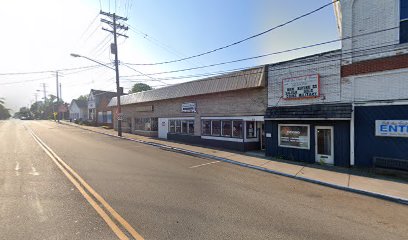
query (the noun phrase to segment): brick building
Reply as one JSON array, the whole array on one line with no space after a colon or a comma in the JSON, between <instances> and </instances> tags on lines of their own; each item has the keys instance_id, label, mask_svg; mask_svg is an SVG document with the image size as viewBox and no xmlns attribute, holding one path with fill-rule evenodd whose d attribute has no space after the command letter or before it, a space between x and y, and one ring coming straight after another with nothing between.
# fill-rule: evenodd
<instances>
[{"instance_id":1,"label":"brick building","mask_svg":"<svg viewBox=\"0 0 408 240\"><path fill-rule=\"evenodd\" d=\"M224 75L170 86L143 92L126 95L121 97L122 112L124 116L122 126L124 131L167 139L217 147L222 147L242 151L261 149L264 144L264 115L267 107L266 68L265 66L231 73ZM117 104L114 97L108 105L114 108Z\"/></svg>"}]
</instances>

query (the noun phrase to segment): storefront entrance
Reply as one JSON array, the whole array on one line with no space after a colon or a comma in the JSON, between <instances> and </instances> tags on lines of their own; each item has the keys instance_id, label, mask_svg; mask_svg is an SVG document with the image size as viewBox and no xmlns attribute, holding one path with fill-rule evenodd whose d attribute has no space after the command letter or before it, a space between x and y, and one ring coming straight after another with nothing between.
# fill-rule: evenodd
<instances>
[{"instance_id":1,"label":"storefront entrance","mask_svg":"<svg viewBox=\"0 0 408 240\"><path fill-rule=\"evenodd\" d=\"M316 156L315 160L317 162L329 164L334 164L334 148L333 127L331 126L316 126L315 128Z\"/></svg>"}]
</instances>

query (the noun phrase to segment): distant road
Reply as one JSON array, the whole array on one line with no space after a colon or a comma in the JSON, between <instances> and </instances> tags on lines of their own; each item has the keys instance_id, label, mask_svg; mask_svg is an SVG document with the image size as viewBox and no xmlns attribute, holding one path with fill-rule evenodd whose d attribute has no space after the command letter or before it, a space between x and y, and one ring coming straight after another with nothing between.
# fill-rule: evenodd
<instances>
[{"instance_id":1,"label":"distant road","mask_svg":"<svg viewBox=\"0 0 408 240\"><path fill-rule=\"evenodd\" d=\"M154 147L101 135L77 128L48 121L27 121L11 120L0 122L0 238L5 239L195 239L385 239L408 239L408 207L394 203L338 190L221 162L217 162L165 151Z\"/></svg>"}]
</instances>

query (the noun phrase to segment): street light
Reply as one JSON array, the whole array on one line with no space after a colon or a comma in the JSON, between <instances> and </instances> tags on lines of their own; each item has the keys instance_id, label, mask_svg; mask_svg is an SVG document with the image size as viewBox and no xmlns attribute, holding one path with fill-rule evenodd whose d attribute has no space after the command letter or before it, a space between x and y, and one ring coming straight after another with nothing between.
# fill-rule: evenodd
<instances>
[{"instance_id":1,"label":"street light","mask_svg":"<svg viewBox=\"0 0 408 240\"><path fill-rule=\"evenodd\" d=\"M113 70L116 72L116 77L117 97L117 112L118 116L117 118L118 132L118 136L122 137L122 132L121 121L122 123L121 114L121 105L120 103L121 89L119 86L119 74L118 63L116 59L115 62L115 68L113 68L105 64L90 58L77 54L73 53L69 54L73 57L79 58L77 57L83 58L101 65Z\"/></svg>"}]
</instances>

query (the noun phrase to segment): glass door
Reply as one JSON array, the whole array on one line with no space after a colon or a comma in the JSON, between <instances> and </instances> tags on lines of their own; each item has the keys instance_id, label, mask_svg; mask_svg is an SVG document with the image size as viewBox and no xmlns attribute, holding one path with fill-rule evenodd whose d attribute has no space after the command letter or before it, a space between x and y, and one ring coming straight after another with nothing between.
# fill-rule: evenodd
<instances>
[{"instance_id":1,"label":"glass door","mask_svg":"<svg viewBox=\"0 0 408 240\"><path fill-rule=\"evenodd\" d=\"M316 156L316 162L330 164L334 164L334 148L333 131L333 127L329 126L316 126L315 130L315 134Z\"/></svg>"}]
</instances>

